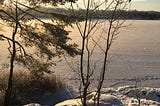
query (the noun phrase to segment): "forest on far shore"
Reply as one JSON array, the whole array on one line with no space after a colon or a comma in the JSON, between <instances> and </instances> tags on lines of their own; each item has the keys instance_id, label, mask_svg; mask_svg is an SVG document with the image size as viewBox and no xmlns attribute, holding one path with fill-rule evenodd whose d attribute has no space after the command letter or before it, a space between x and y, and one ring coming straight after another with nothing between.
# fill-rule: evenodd
<instances>
[{"instance_id":1,"label":"forest on far shore","mask_svg":"<svg viewBox=\"0 0 160 106\"><path fill-rule=\"evenodd\" d=\"M156 11L146 11L130 10L117 10L116 13L116 17L119 19L129 19L144 20L160 20L160 12ZM101 10L97 10L92 12L93 11L91 10L90 10L91 12L90 12L93 19L104 19L108 18L109 19L111 17L112 13L112 11ZM39 10L50 13L54 12L55 13L71 14L71 11L67 10L63 8L51 8L41 7ZM82 18L86 15L84 14L86 10L85 9L81 9L79 10L74 10L75 15ZM46 17L46 15L42 13L35 14L33 11L33 14L40 18L47 18L51 18L49 17L50 16Z\"/></svg>"}]
</instances>

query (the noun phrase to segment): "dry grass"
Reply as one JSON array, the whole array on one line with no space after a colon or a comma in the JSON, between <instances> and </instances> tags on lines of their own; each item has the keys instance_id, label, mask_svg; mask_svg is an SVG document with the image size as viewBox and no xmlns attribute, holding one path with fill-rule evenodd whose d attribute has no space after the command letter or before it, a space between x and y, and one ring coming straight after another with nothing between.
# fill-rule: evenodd
<instances>
[{"instance_id":1,"label":"dry grass","mask_svg":"<svg viewBox=\"0 0 160 106\"><path fill-rule=\"evenodd\" d=\"M31 102L32 102L38 98L40 96L47 92L54 93L60 92L62 90L66 87L65 83L62 80L58 75L52 74L45 74L42 78L38 80L33 78L27 71L25 71L19 70L14 72L13 85L12 102L12 104L25 104ZM1 71L0 74L0 106L3 106L4 92L7 87L8 75L7 71Z\"/></svg>"},{"instance_id":2,"label":"dry grass","mask_svg":"<svg viewBox=\"0 0 160 106\"><path fill-rule=\"evenodd\" d=\"M0 106L3 106L4 96L5 95L4 91L2 91L4 92L0 91Z\"/></svg>"}]
</instances>

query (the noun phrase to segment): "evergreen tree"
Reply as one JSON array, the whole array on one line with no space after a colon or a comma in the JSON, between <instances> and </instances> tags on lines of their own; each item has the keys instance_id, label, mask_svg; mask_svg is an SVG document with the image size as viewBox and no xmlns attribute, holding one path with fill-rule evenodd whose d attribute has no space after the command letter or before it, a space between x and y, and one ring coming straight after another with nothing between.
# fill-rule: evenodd
<instances>
[{"instance_id":1,"label":"evergreen tree","mask_svg":"<svg viewBox=\"0 0 160 106\"><path fill-rule=\"evenodd\" d=\"M1 3L0 10L0 17L8 26L13 28L12 34L12 38L8 37L9 35L0 34L0 40L7 40L10 46L8 49L11 55L10 62L10 73L8 83L8 87L6 90L6 94L4 104L5 106L9 106L10 104L12 89L12 84L15 61L21 65L25 66L28 70L29 69L35 79L36 80L42 78L44 72L49 73L53 72L53 70L50 70L50 67L56 64L53 60L56 57L60 58L65 53L71 56L75 56L81 52L77 49L77 44L69 44L68 41L71 40L68 36L69 32L65 30L64 31L65 26L70 25L77 20L73 17L68 14L63 14L55 12L53 12L47 13L42 10L38 10L43 6L45 6L49 4L53 6L54 7L65 4L65 2L75 2L72 0L73 1L67 0L30 0L24 1L24 3L20 2L17 0L8 0L6 4L3 4L5 0L1 0L0 3ZM47 17L49 16L50 18L50 22L45 21L34 14L32 13L38 13L42 14ZM26 49L32 49L29 53Z\"/></svg>"}]
</instances>

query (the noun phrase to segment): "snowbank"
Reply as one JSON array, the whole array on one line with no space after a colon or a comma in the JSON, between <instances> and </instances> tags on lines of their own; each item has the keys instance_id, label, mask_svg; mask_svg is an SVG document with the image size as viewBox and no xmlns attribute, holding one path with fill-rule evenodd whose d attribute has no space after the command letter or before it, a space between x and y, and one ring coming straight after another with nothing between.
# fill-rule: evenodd
<instances>
[{"instance_id":1,"label":"snowbank","mask_svg":"<svg viewBox=\"0 0 160 106\"><path fill-rule=\"evenodd\" d=\"M122 100L120 100L116 97L112 95L108 94L102 94L101 97L100 102L100 106L124 106L122 102L120 101ZM71 100L67 100L61 103L59 103L56 105L54 106L82 106L82 104L81 99L73 99ZM88 106L94 106L94 98L95 92L94 92L89 95L87 96L89 97L88 100Z\"/></svg>"},{"instance_id":2,"label":"snowbank","mask_svg":"<svg viewBox=\"0 0 160 106\"><path fill-rule=\"evenodd\" d=\"M160 88L155 88L143 87L139 87L139 88L135 86L122 86L124 87L120 87L117 89L117 93L114 94L118 94L121 98L122 102L127 106L137 106L139 105L138 101L140 101L141 106L160 106Z\"/></svg>"},{"instance_id":3,"label":"snowbank","mask_svg":"<svg viewBox=\"0 0 160 106\"><path fill-rule=\"evenodd\" d=\"M23 105L24 106L42 106L40 104L36 103L29 103L31 104Z\"/></svg>"},{"instance_id":4,"label":"snowbank","mask_svg":"<svg viewBox=\"0 0 160 106\"><path fill-rule=\"evenodd\" d=\"M139 106L139 100L141 105L142 106L160 106L160 88L156 88L142 87L138 88L134 86L125 86L121 87L116 88L118 89L108 88L103 88L102 91L100 102L100 106ZM57 104L54 106L69 106L73 105L76 106L82 106L81 99L70 99ZM92 93L88 95L88 104L89 106L93 106L94 100L94 98L95 92L92 92Z\"/></svg>"},{"instance_id":5,"label":"snowbank","mask_svg":"<svg viewBox=\"0 0 160 106\"><path fill-rule=\"evenodd\" d=\"M124 86L122 87L118 87L117 89L111 88L103 88L100 100L100 106L139 106L139 100L140 102L140 106L160 106L160 88L157 88L141 87L138 88L134 86ZM54 96L53 98L47 98L49 97L43 99L44 101L48 99L52 100L53 105L46 105L45 106L78 106L82 106L81 100L80 98L74 99L69 99L69 97L67 101L66 93L62 93L62 94L58 96L58 98ZM94 102L94 98L95 92L91 92L87 97L89 106L93 106ZM43 104L39 103L42 105L37 104L33 104L23 105L26 106L44 106ZM62 99L60 100L57 99L60 98L61 98L64 97L66 98L63 102L61 102L55 105L54 104L58 102L56 101L62 101ZM59 97L60 96L62 97Z\"/></svg>"}]
</instances>

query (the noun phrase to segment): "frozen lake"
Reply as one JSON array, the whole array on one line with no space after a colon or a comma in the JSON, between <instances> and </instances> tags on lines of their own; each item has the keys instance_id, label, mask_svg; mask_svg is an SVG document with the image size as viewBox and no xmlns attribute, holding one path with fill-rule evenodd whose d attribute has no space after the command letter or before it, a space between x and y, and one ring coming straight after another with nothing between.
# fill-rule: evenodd
<instances>
[{"instance_id":1,"label":"frozen lake","mask_svg":"<svg viewBox=\"0 0 160 106\"><path fill-rule=\"evenodd\" d=\"M106 74L106 80L104 86L120 86L130 84L135 84L135 79L141 79L142 85L145 86L160 87L160 35L160 29L159 31L160 25L160 21L142 20L136 20L134 21L128 21L126 22L127 24L131 23L133 24L129 26L120 30L120 33L117 38L114 42L111 48L111 52L110 55L111 59L109 65L108 64L109 69ZM78 30L75 28L70 35L74 42L78 44L80 44L81 40L78 34ZM100 63L102 62L103 58L99 50L96 50L94 56L97 66L98 67ZM66 65L63 65L66 63L61 63L63 64L59 64L61 70L63 75L63 72L69 69ZM98 33L102 29L98 28ZM73 63L77 62L74 59ZM96 72L97 71L101 70L97 68ZM74 79L73 77L70 79ZM103 48L103 43L102 46Z\"/></svg>"},{"instance_id":2,"label":"frozen lake","mask_svg":"<svg viewBox=\"0 0 160 106\"><path fill-rule=\"evenodd\" d=\"M109 65L108 64L109 69L106 74L106 78L104 86L108 87L109 86L115 87L130 84L135 84L135 79L139 78L142 79L143 86L145 86L160 87L160 28L160 21L142 20L137 20L133 21L127 21L127 23L132 23L132 25L125 28L121 29L117 39L114 42L111 48L110 56L111 58ZM74 74L73 74L65 61L63 61L57 65L56 69L54 66L54 71L55 69L59 71L61 75L67 77L65 78L71 80L75 81ZM6 48L8 46L0 42L0 64L1 64L6 61L7 57L6 52L8 52ZM81 41L80 36L77 29L76 28L72 29L71 28L67 28L67 30L72 30L71 34L70 32L70 37L72 38L75 43L80 44ZM96 50L94 56L95 59L93 60L97 62L97 70L95 71L99 71L98 66L102 61L103 58L101 54L98 50ZM77 56L71 63L70 59L69 62L70 64L75 63L79 61ZM2 28L0 32L4 32L9 33ZM76 67L76 64L73 65Z\"/></svg>"}]
</instances>

